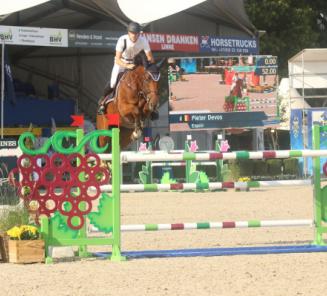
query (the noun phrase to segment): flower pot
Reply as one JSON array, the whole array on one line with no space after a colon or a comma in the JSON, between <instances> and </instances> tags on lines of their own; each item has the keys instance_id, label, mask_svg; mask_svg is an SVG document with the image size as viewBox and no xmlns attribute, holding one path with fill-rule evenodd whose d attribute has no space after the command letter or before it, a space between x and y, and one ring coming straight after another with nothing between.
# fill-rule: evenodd
<instances>
[{"instance_id":1,"label":"flower pot","mask_svg":"<svg viewBox=\"0 0 327 296\"><path fill-rule=\"evenodd\" d=\"M31 263L44 262L44 258L45 254L44 249L45 249L44 242L43 240L9 240L8 246L9 252L9 262L12 263Z\"/></svg>"}]
</instances>

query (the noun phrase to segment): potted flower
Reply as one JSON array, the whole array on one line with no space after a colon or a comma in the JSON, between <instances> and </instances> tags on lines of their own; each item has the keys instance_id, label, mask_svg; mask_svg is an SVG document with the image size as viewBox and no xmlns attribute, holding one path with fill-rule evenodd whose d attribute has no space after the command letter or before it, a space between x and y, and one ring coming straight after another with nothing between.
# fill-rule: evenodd
<instances>
[{"instance_id":1,"label":"potted flower","mask_svg":"<svg viewBox=\"0 0 327 296\"><path fill-rule=\"evenodd\" d=\"M39 239L40 235L37 227L30 225L21 225L20 227L16 226L7 231L7 235L9 236L8 250L9 248L9 262L14 263L25 263L44 262L44 240Z\"/></svg>"}]
</instances>

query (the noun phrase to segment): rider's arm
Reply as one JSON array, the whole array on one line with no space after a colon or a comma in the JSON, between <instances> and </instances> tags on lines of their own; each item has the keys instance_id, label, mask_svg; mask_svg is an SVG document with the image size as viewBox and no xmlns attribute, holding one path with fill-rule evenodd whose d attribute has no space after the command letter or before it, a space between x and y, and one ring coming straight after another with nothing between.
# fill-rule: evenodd
<instances>
[{"instance_id":1,"label":"rider's arm","mask_svg":"<svg viewBox=\"0 0 327 296\"><path fill-rule=\"evenodd\" d=\"M146 57L147 55L147 59L150 63L154 63L154 59L153 55L151 51L145 51Z\"/></svg>"},{"instance_id":2,"label":"rider's arm","mask_svg":"<svg viewBox=\"0 0 327 296\"><path fill-rule=\"evenodd\" d=\"M141 40L142 40L143 44L143 48L147 58L148 62L153 63L155 62L154 59L150 46L146 38L143 36Z\"/></svg>"},{"instance_id":3,"label":"rider's arm","mask_svg":"<svg viewBox=\"0 0 327 296\"><path fill-rule=\"evenodd\" d=\"M116 51L115 59L115 63L122 67L129 69L133 69L135 66L134 64L130 64L126 63L122 60L122 52L118 51Z\"/></svg>"}]
</instances>

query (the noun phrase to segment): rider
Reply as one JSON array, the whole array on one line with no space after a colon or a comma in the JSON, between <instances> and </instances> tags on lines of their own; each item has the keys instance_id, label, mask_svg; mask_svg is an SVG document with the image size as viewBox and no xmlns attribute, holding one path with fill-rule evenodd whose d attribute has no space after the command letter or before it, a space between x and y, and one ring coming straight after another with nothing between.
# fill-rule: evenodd
<instances>
[{"instance_id":1,"label":"rider","mask_svg":"<svg viewBox=\"0 0 327 296\"><path fill-rule=\"evenodd\" d=\"M106 97L111 94L112 95L117 83L118 74L128 69L132 70L136 66L133 62L134 57L141 51L144 50L147 58L150 63L154 63L154 59L148 42L145 37L140 35L141 31L141 25L135 22L130 22L127 28L128 33L120 37L117 42L116 47L116 52L114 64L111 75L111 79L107 83L104 89L104 93L99 106L99 113L103 115L104 109L105 96Z\"/></svg>"},{"instance_id":2,"label":"rider","mask_svg":"<svg viewBox=\"0 0 327 296\"><path fill-rule=\"evenodd\" d=\"M239 76L238 72L235 72L233 77L232 79L232 83L230 88L230 92L231 94L236 85L237 80L238 82Z\"/></svg>"}]
</instances>

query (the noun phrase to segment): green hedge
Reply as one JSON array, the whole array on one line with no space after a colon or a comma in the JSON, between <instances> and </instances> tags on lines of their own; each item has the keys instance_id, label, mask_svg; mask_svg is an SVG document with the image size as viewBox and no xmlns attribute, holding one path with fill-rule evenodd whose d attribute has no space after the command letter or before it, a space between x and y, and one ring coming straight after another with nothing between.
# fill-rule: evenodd
<instances>
[{"instance_id":1,"label":"green hedge","mask_svg":"<svg viewBox=\"0 0 327 296\"><path fill-rule=\"evenodd\" d=\"M298 159L297 159L291 158L293 159L284 159L283 162L283 167L284 171L283 172L284 174L297 175L297 176L300 175L300 170L299 166Z\"/></svg>"},{"instance_id":2,"label":"green hedge","mask_svg":"<svg viewBox=\"0 0 327 296\"><path fill-rule=\"evenodd\" d=\"M300 171L298 159L293 158L291 159L241 159L224 161L224 167L222 173L224 181L237 181L241 177L249 177L254 180L288 179L300 177ZM213 166L204 166L198 165L196 170L205 172L209 178L214 179L216 178L216 168ZM172 169L174 178L180 180L185 180L185 166L174 166ZM153 178L160 178L161 168L153 168L154 173ZM141 164L137 164L140 166L134 171L138 172L138 169L141 169Z\"/></svg>"},{"instance_id":3,"label":"green hedge","mask_svg":"<svg viewBox=\"0 0 327 296\"><path fill-rule=\"evenodd\" d=\"M230 172L228 175L229 180L231 178L235 181L242 177L259 177L263 177L263 179L272 178L270 179L282 178L284 174L286 178L292 177L300 177L300 172L299 168L298 159L280 159L254 160L246 159L244 160L231 160L226 163Z\"/></svg>"},{"instance_id":4,"label":"green hedge","mask_svg":"<svg viewBox=\"0 0 327 296\"><path fill-rule=\"evenodd\" d=\"M280 159L269 159L265 162L267 163L268 175L273 176L281 175L282 173L283 161Z\"/></svg>"}]
</instances>

